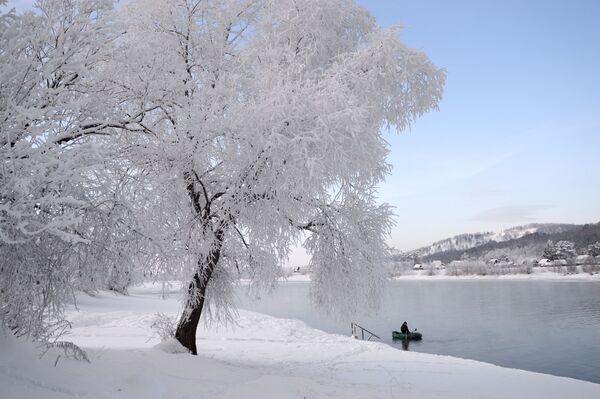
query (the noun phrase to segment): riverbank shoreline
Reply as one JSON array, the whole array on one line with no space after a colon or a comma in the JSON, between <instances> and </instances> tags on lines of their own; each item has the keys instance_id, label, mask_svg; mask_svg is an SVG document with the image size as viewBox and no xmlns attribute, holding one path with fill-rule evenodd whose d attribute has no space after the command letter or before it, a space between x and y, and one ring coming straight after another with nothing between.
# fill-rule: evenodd
<instances>
[{"instance_id":1,"label":"riverbank shoreline","mask_svg":"<svg viewBox=\"0 0 600 399\"><path fill-rule=\"evenodd\" d=\"M497 274L479 275L475 274L455 275L449 274L447 270L442 270L436 271L436 274L430 275L428 271L423 270L411 271L406 274L389 277L391 281L417 280L420 281L464 281L468 280L481 281L489 280L492 281L517 281L521 280L528 281L591 281L600 282L600 273L593 274L583 273L566 274L554 272L545 268L534 268L531 274ZM284 278L280 279L280 282L311 282L311 277L310 273L304 274L292 274Z\"/></svg>"},{"instance_id":2,"label":"riverbank shoreline","mask_svg":"<svg viewBox=\"0 0 600 399\"><path fill-rule=\"evenodd\" d=\"M162 299L160 286L147 284L132 289L130 297L103 291L94 297L78 295L78 310L71 309L67 315L73 326L67 339L84 348L91 360L90 364L67 359L56 351L50 351L40 360L32 346L10 337L0 338L0 384L5 394L12 398L91 396L97 398L170 398L174 397L239 398L400 398L512 398L529 397L562 398L567 397L600 398L600 384L501 367L486 363L446 356L396 350L383 343L362 341L314 329L297 320L276 318L258 313L240 310L235 325L200 326L198 333L199 356L177 353L176 345L158 345L160 340L150 327L157 311L175 318L181 306L175 295Z\"/></svg>"}]
</instances>

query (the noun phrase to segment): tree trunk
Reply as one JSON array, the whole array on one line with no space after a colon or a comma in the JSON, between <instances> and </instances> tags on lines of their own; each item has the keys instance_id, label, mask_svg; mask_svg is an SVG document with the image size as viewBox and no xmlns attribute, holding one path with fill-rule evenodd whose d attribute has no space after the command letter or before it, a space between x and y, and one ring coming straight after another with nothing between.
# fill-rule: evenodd
<instances>
[{"instance_id":1,"label":"tree trunk","mask_svg":"<svg viewBox=\"0 0 600 399\"><path fill-rule=\"evenodd\" d=\"M221 229L214 234L216 240L214 248L207 257L198 261L198 268L188 288L188 295L183 313L178 324L175 336L178 341L194 355L197 355L196 340L196 333L204 303L205 296L207 287L213 272L219 260L222 245L223 233Z\"/></svg>"}]
</instances>

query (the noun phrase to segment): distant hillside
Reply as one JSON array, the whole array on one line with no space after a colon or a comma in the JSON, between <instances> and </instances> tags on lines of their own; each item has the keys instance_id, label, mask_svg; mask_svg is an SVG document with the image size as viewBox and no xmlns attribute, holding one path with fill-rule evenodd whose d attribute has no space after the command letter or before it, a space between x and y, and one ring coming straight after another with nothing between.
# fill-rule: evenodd
<instances>
[{"instance_id":1,"label":"distant hillside","mask_svg":"<svg viewBox=\"0 0 600 399\"><path fill-rule=\"evenodd\" d=\"M466 250L484 245L490 242L502 242L517 239L529 234L538 233L551 234L565 232L577 228L579 225L569 224L528 224L528 225L513 227L498 233L487 232L462 234L436 242L426 247L424 247L405 253L405 255L422 258L432 256L441 253L456 251L462 253Z\"/></svg>"},{"instance_id":2,"label":"distant hillside","mask_svg":"<svg viewBox=\"0 0 600 399\"><path fill-rule=\"evenodd\" d=\"M539 248L543 248L549 240L555 241L565 240L572 241L576 248L582 248L600 240L600 223L583 225L565 224L532 224L510 228L499 233L493 233L489 232L460 235L436 242L429 246L401 254L402 259L412 258L424 262L435 260L440 260L447 263L465 256L469 258L482 258L489 252L493 250L516 250L520 248L534 248L537 253ZM401 257L395 257L398 261Z\"/></svg>"}]
</instances>

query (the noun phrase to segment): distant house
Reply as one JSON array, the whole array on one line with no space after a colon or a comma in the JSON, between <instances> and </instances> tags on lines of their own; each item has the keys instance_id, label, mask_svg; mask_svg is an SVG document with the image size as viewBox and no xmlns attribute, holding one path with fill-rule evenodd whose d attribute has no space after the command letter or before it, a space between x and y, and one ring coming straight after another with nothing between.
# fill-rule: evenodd
<instances>
[{"instance_id":1,"label":"distant house","mask_svg":"<svg viewBox=\"0 0 600 399\"><path fill-rule=\"evenodd\" d=\"M544 258L537 262L538 266L543 266L541 267L548 266L552 266L553 264L553 262L551 260Z\"/></svg>"},{"instance_id":2,"label":"distant house","mask_svg":"<svg viewBox=\"0 0 600 399\"><path fill-rule=\"evenodd\" d=\"M431 263L436 270L441 270L445 269L445 266L442 261L438 260L435 260L431 262Z\"/></svg>"},{"instance_id":3,"label":"distant house","mask_svg":"<svg viewBox=\"0 0 600 399\"><path fill-rule=\"evenodd\" d=\"M503 255L498 258L492 258L487 261L488 264L493 265L497 265L510 266L512 263L508 257L509 256Z\"/></svg>"},{"instance_id":4,"label":"distant house","mask_svg":"<svg viewBox=\"0 0 600 399\"><path fill-rule=\"evenodd\" d=\"M416 264L413 266L413 270L423 270L423 268L422 264L418 263L420 264Z\"/></svg>"}]
</instances>

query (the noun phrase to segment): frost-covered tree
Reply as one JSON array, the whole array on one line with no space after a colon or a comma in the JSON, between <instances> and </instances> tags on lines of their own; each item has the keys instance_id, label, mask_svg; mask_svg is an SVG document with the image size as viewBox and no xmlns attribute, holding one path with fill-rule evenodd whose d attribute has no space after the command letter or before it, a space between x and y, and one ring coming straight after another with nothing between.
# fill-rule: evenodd
<instances>
[{"instance_id":1,"label":"frost-covered tree","mask_svg":"<svg viewBox=\"0 0 600 399\"><path fill-rule=\"evenodd\" d=\"M122 20L128 28L119 41L114 63L106 72L106 82L119 90L114 100L123 115L141 115L120 130L120 155L147 177L148 197L154 193L154 204L141 211L156 218L166 251L164 260L188 275L189 288L176 335L180 342L196 354L196 328L206 300L226 306L232 282L241 272L249 276L254 287L271 287L281 274L281 266L293 245L301 242L312 256L312 299L329 311L345 312L378 305L385 274L381 265L388 254L384 241L391 225L389 205L377 205L375 190L390 169L385 158L389 149L380 131L384 128L403 130L419 115L436 107L442 95L444 72L436 68L421 51L409 49L399 41L396 29L381 30L367 11L348 0L225 0L205 1L191 0L161 1L137 0L124 5Z\"/></svg>"},{"instance_id":2,"label":"frost-covered tree","mask_svg":"<svg viewBox=\"0 0 600 399\"><path fill-rule=\"evenodd\" d=\"M70 227L78 223L85 204L74 194L86 179L85 174L96 165L101 156L95 143L84 139L93 134L101 134L98 128L106 119L107 110L101 99L105 91L103 86L89 79L92 69L105 60L108 55L103 50L110 42L107 25L98 22L111 5L109 1L78 1L42 0L37 3L38 11L17 16L11 13L2 17L0 56L0 156L2 163L0 178L0 240L8 243L25 241L39 234L52 234L73 243L81 239Z\"/></svg>"},{"instance_id":3,"label":"frost-covered tree","mask_svg":"<svg viewBox=\"0 0 600 399\"><path fill-rule=\"evenodd\" d=\"M548 241L543 253L544 257L550 260L570 259L576 256L575 246L572 242L563 240L556 243L551 242L553 241Z\"/></svg>"},{"instance_id":4,"label":"frost-covered tree","mask_svg":"<svg viewBox=\"0 0 600 399\"><path fill-rule=\"evenodd\" d=\"M600 242L596 242L587 246L587 254L591 256L597 257L600 256Z\"/></svg>"},{"instance_id":5,"label":"frost-covered tree","mask_svg":"<svg viewBox=\"0 0 600 399\"><path fill-rule=\"evenodd\" d=\"M0 318L16 333L42 339L50 333L48 326L59 319L62 308L75 289L101 287L108 284L110 265L97 256L86 256L92 253L106 253L110 242L106 236L96 239L103 230L99 220L110 226L112 236L120 231L110 210L110 199L114 198L111 179L104 174L108 155L103 142L109 123L116 124L119 120L111 114L113 108L107 86L96 77L109 58L114 30L105 15L112 9L112 2L104 0L41 0L36 3L37 11L18 15L10 12L0 15Z\"/></svg>"},{"instance_id":6,"label":"frost-covered tree","mask_svg":"<svg viewBox=\"0 0 600 399\"><path fill-rule=\"evenodd\" d=\"M380 132L383 127L403 130L420 114L435 108L441 96L444 76L421 52L405 48L394 30L381 31L367 11L346 0L295 0L134 1L121 7L119 18L106 17L113 4L103 0L41 0L38 13L0 15L0 230L2 319L16 332L41 337L50 331L45 321L56 317L73 289L90 290L102 285L123 292L136 277L141 266L170 278L183 277L190 283L176 336L195 354L195 332L206 299L218 310L227 307L233 279L247 274L256 289L273 286L292 245L302 242L312 256L313 300L327 310L344 312L377 306L385 274L380 266L387 256L384 238L391 224L389 206L376 204L375 189L389 170L384 158L389 150Z\"/></svg>"}]
</instances>

